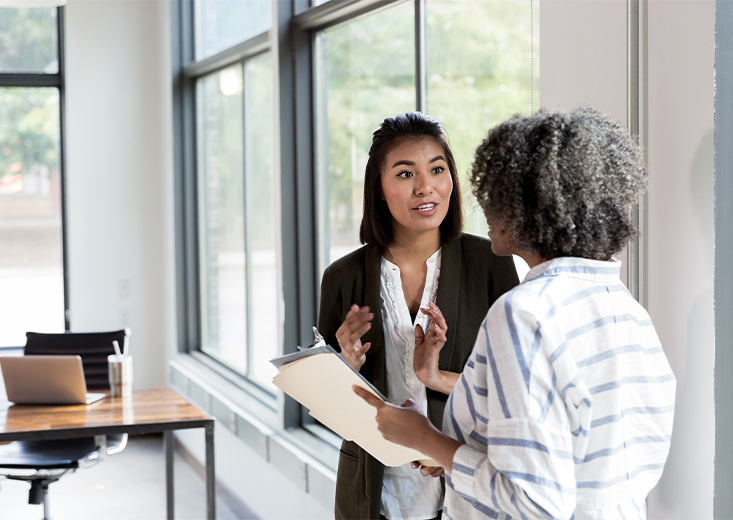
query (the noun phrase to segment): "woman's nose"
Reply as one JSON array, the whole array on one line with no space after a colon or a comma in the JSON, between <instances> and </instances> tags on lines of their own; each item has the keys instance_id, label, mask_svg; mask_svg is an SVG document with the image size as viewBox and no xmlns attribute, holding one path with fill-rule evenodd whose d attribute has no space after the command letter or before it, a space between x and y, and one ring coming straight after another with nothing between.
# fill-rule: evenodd
<instances>
[{"instance_id":1,"label":"woman's nose","mask_svg":"<svg viewBox=\"0 0 733 520\"><path fill-rule=\"evenodd\" d=\"M415 190L415 194L419 196L423 196L432 193L433 187L430 178L426 175L418 174L416 177Z\"/></svg>"}]
</instances>

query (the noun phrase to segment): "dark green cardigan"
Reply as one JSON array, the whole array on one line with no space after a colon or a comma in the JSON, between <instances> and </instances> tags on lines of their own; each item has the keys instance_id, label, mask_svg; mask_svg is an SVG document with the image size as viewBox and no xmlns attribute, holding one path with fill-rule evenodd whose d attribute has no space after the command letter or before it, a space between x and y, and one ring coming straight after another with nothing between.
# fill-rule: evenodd
<instances>
[{"instance_id":1,"label":"dark green cardigan","mask_svg":"<svg viewBox=\"0 0 733 520\"><path fill-rule=\"evenodd\" d=\"M519 283L512 257L497 257L491 250L491 243L488 239L464 233L460 238L449 241L442 246L440 274L435 302L444 315L447 325L447 342L440 354L439 369L460 373L473 348L478 330L486 315L491 304L502 294ZM379 246L367 245L330 264L322 276L318 329L327 343L338 349L336 333L352 304L368 305L375 314L371 329L362 337L362 341L372 343L365 362L360 371L382 394L387 394L383 325L381 314L381 260L384 250ZM341 448L336 484L335 519L379 519L384 466L353 442L344 441ZM440 429L447 395L427 389L428 417Z\"/></svg>"}]
</instances>

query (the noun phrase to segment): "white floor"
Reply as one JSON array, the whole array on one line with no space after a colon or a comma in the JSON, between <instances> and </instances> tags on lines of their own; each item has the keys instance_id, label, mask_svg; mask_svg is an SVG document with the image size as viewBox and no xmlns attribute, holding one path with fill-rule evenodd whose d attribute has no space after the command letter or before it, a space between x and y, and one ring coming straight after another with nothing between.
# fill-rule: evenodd
<instances>
[{"instance_id":1,"label":"white floor","mask_svg":"<svg viewBox=\"0 0 733 520\"><path fill-rule=\"evenodd\" d=\"M93 467L84 469L63 477L49 488L51 520L166 520L165 487L165 466L161 435L131 436L125 450L105 460ZM202 477L184 460L177 453L174 465L175 505L176 520L205 520L205 486ZM28 504L28 483L2 480L0 484L0 520L40 520L43 516L42 506ZM238 517L219 496L217 502L217 520L250 519L256 518L240 511Z\"/></svg>"}]
</instances>

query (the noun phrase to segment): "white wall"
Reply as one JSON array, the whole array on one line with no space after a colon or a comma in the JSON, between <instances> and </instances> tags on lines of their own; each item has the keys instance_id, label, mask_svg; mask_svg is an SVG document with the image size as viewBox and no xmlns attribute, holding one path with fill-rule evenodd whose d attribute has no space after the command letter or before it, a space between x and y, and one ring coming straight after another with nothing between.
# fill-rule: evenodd
<instances>
[{"instance_id":1,"label":"white wall","mask_svg":"<svg viewBox=\"0 0 733 520\"><path fill-rule=\"evenodd\" d=\"M713 172L714 0L648 0L648 27L641 33L642 46L648 46L648 61L642 59L642 78L648 77L648 94L640 107L647 131L650 178L646 228L642 239L644 287L648 308L678 381L676 416L670 456L663 477L648 500L650 518L679 519L713 518L714 411L713 390L714 347L713 296ZM589 102L623 122L626 118L626 0L542 0L540 18L540 98L543 106L570 109Z\"/></svg>"},{"instance_id":2,"label":"white wall","mask_svg":"<svg viewBox=\"0 0 733 520\"><path fill-rule=\"evenodd\" d=\"M173 281L174 277L173 234L172 136L170 61L170 6L168 0L69 0L66 9L66 110L68 247L71 326L73 331L102 330L130 326L132 331L130 346L134 359L134 387L160 386L166 383L166 350L175 344Z\"/></svg>"},{"instance_id":3,"label":"white wall","mask_svg":"<svg viewBox=\"0 0 733 520\"><path fill-rule=\"evenodd\" d=\"M540 0L540 75L539 96L542 107L549 109L570 109L589 104L607 113L622 123L626 123L626 0Z\"/></svg>"},{"instance_id":4,"label":"white wall","mask_svg":"<svg viewBox=\"0 0 733 520\"><path fill-rule=\"evenodd\" d=\"M648 307L678 381L676 413L671 453L663 477L649 503L657 518L713 518L713 479L715 440L714 395L714 360L713 272L714 268L713 172L714 72L714 2L710 0L680 1L652 0L649 5L649 94L648 111L650 184L648 217Z\"/></svg>"}]
</instances>

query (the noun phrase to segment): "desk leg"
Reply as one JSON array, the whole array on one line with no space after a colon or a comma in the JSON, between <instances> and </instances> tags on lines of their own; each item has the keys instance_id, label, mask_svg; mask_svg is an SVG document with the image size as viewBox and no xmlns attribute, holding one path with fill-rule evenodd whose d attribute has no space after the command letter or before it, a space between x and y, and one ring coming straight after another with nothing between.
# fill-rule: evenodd
<instances>
[{"instance_id":1,"label":"desk leg","mask_svg":"<svg viewBox=\"0 0 733 520\"><path fill-rule=\"evenodd\" d=\"M166 500L167 520L174 520L174 438L172 430L167 430L163 432L166 467Z\"/></svg>"},{"instance_id":2,"label":"desk leg","mask_svg":"<svg viewBox=\"0 0 733 520\"><path fill-rule=\"evenodd\" d=\"M216 520L216 491L215 468L214 432L214 423L213 421L205 426L205 433L206 453L205 458L206 472L207 520Z\"/></svg>"}]
</instances>

